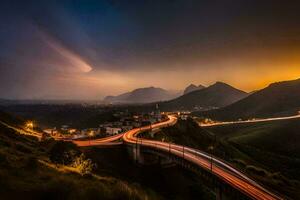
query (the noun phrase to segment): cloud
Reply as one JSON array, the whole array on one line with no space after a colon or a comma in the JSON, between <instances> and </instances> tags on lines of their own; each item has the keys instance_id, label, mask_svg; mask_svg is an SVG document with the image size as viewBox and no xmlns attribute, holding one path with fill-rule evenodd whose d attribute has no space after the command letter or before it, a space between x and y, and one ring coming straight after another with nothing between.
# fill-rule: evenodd
<instances>
[{"instance_id":1,"label":"cloud","mask_svg":"<svg viewBox=\"0 0 300 200\"><path fill-rule=\"evenodd\" d=\"M65 47L56 40L48 35L44 34L46 33L41 33L41 35L44 40L58 55L63 57L65 59L66 63L68 63L73 67L80 70L82 72L86 72L84 73L90 72L93 68L78 55Z\"/></svg>"}]
</instances>

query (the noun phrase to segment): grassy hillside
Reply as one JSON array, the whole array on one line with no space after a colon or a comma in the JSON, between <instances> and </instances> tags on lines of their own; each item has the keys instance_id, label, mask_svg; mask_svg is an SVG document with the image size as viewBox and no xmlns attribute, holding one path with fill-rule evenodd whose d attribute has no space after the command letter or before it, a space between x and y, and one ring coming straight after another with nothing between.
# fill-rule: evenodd
<instances>
[{"instance_id":1,"label":"grassy hillside","mask_svg":"<svg viewBox=\"0 0 300 200\"><path fill-rule=\"evenodd\" d=\"M219 137L228 141L258 148L264 151L272 152L280 155L298 158L300 159L300 140L298 139L300 136L300 119L290 119L292 120L287 120L268 122L264 122L249 124L228 125L224 126L219 126L208 128L219 136Z\"/></svg>"},{"instance_id":2,"label":"grassy hillside","mask_svg":"<svg viewBox=\"0 0 300 200\"><path fill-rule=\"evenodd\" d=\"M207 130L217 135L218 138L234 147L243 154L248 156L249 159L235 159L241 168L245 167L250 169L250 171L256 171L256 174L251 172L250 174L265 184L290 197L296 199L300 197L299 189L300 185L300 139L299 141L300 133L300 119L291 119L293 120L288 120L268 122L264 122L252 124L242 124L219 126L207 128Z\"/></svg>"},{"instance_id":3,"label":"grassy hillside","mask_svg":"<svg viewBox=\"0 0 300 200\"><path fill-rule=\"evenodd\" d=\"M135 184L131 184L111 176L110 177L97 175L93 176L81 176L74 169L63 166L58 167L50 162L48 158L48 154L50 143L43 143L39 142L34 138L17 134L12 130L0 124L0 193L1 199L159 199L161 198L152 191L147 191Z\"/></svg>"}]
</instances>

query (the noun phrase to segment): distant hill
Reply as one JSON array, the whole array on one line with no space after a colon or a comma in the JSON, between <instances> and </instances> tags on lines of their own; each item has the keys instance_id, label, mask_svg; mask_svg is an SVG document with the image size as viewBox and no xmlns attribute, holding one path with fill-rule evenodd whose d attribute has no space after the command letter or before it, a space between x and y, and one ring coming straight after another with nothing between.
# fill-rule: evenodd
<instances>
[{"instance_id":1,"label":"distant hill","mask_svg":"<svg viewBox=\"0 0 300 200\"><path fill-rule=\"evenodd\" d=\"M294 114L300 112L300 79L296 79L298 80L280 82L274 83L265 88L250 95L246 98L239 101L231 105L221 109L202 113L197 113L197 115L202 115L210 117L215 119L224 120L245 119L261 117L284 116Z\"/></svg>"},{"instance_id":2,"label":"distant hill","mask_svg":"<svg viewBox=\"0 0 300 200\"><path fill-rule=\"evenodd\" d=\"M17 125L15 126L19 125L23 125L24 123L24 119L20 118L5 112L1 110L0 111L0 122L3 122L8 124ZM0 107L0 109L4 109L2 108Z\"/></svg>"},{"instance_id":3,"label":"distant hill","mask_svg":"<svg viewBox=\"0 0 300 200\"><path fill-rule=\"evenodd\" d=\"M163 109L169 110L196 109L205 110L218 107L223 107L233 103L249 95L245 92L237 89L225 83L218 82L208 87L200 90L197 90L181 96L177 98L160 104Z\"/></svg>"},{"instance_id":4,"label":"distant hill","mask_svg":"<svg viewBox=\"0 0 300 200\"><path fill-rule=\"evenodd\" d=\"M145 88L139 88L134 90L130 92L124 93L120 95L116 96L108 96L104 98L104 101L110 103L129 103L127 104L136 103L149 103L153 102L164 101L177 97L177 96L178 95L173 92L168 91L161 88L152 87L149 87Z\"/></svg>"},{"instance_id":5,"label":"distant hill","mask_svg":"<svg viewBox=\"0 0 300 200\"><path fill-rule=\"evenodd\" d=\"M1 99L0 97L0 105L6 105L11 103L11 101L6 99Z\"/></svg>"},{"instance_id":6,"label":"distant hill","mask_svg":"<svg viewBox=\"0 0 300 200\"><path fill-rule=\"evenodd\" d=\"M183 94L187 94L194 91L203 89L206 88L202 85L197 86L193 84L191 84L187 87L186 87L183 93Z\"/></svg>"}]
</instances>

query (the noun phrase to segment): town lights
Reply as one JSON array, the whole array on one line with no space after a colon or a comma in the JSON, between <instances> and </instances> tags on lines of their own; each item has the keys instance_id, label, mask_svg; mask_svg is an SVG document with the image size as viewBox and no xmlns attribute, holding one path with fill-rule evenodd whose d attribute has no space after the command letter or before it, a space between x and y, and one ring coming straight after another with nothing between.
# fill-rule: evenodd
<instances>
[{"instance_id":1,"label":"town lights","mask_svg":"<svg viewBox=\"0 0 300 200\"><path fill-rule=\"evenodd\" d=\"M89 144L91 144L91 139L94 135L94 131L92 130L88 133L89 137Z\"/></svg>"},{"instance_id":2,"label":"town lights","mask_svg":"<svg viewBox=\"0 0 300 200\"><path fill-rule=\"evenodd\" d=\"M32 121L28 121L25 126L27 127L25 128L32 129L33 129L34 125Z\"/></svg>"},{"instance_id":3,"label":"town lights","mask_svg":"<svg viewBox=\"0 0 300 200\"><path fill-rule=\"evenodd\" d=\"M95 131L90 131L89 134L90 137L93 137L95 133L93 132Z\"/></svg>"}]
</instances>

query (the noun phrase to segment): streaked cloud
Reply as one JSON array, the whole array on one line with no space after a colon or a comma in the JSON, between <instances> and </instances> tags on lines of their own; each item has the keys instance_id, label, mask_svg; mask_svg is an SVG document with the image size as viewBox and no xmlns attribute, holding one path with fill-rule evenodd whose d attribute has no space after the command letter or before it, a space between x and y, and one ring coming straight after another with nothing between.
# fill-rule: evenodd
<instances>
[{"instance_id":1,"label":"streaked cloud","mask_svg":"<svg viewBox=\"0 0 300 200\"><path fill-rule=\"evenodd\" d=\"M53 38L52 38L44 33L41 35L45 42L58 54L64 58L66 62L76 69L77 69L83 72L90 72L93 68L78 55L73 52L65 47L56 40Z\"/></svg>"}]
</instances>

